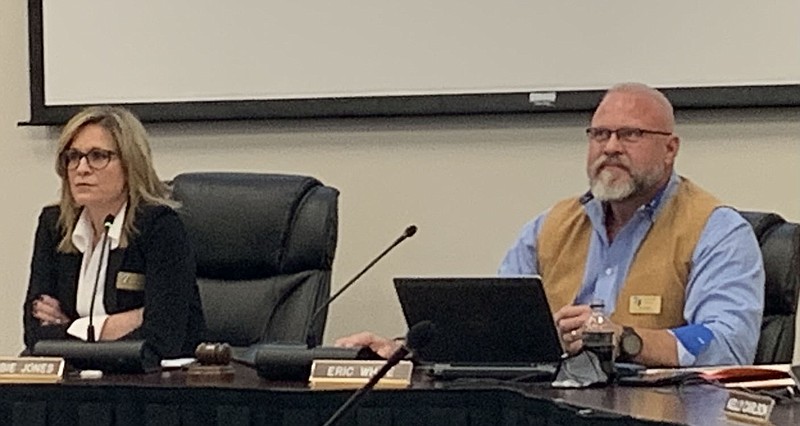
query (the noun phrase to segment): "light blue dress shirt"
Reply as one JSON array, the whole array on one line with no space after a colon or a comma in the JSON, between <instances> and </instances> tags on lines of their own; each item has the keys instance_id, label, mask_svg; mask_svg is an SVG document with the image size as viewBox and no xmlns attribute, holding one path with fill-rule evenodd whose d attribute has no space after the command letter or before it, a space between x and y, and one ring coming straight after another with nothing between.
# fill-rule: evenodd
<instances>
[{"instance_id":1,"label":"light blue dress shirt","mask_svg":"<svg viewBox=\"0 0 800 426\"><path fill-rule=\"evenodd\" d=\"M681 366L702 365L753 364L758 341L763 311L765 278L760 248L750 225L733 208L719 207L710 215L692 256L683 316L688 325L669 330L677 337L679 362ZM609 242L605 226L603 205L599 200L591 199L583 205L593 227L582 287L575 300L575 304L587 304L594 299L603 299L608 314L614 312L618 294L625 280L634 256L666 201L675 193L681 179L674 172L666 187L647 204L640 207L614 238L613 242ZM544 212L523 227L521 234L507 253L499 268L499 275L525 275L538 274L537 255L537 238L547 212ZM561 308L553 306L554 311Z\"/></svg>"}]
</instances>

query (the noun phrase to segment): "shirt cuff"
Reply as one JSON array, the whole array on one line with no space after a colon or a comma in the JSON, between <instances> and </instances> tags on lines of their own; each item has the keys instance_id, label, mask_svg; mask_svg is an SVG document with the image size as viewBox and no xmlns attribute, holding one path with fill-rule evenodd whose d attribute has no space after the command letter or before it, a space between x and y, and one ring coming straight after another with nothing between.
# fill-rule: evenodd
<instances>
[{"instance_id":1,"label":"shirt cuff","mask_svg":"<svg viewBox=\"0 0 800 426\"><path fill-rule=\"evenodd\" d=\"M80 339L86 341L88 333L87 331L89 323L89 316L78 319L72 322L70 326L67 330L67 333L72 336ZM93 317L93 323L95 330L95 340L99 340L100 335L103 328L104 324L108 317L108 315L97 315Z\"/></svg>"},{"instance_id":2,"label":"shirt cuff","mask_svg":"<svg viewBox=\"0 0 800 426\"><path fill-rule=\"evenodd\" d=\"M676 337L677 346L678 362L680 367L692 366L696 360L696 357L689 352L685 347L681 341ZM674 337L675 333L671 330L668 330Z\"/></svg>"},{"instance_id":3,"label":"shirt cuff","mask_svg":"<svg viewBox=\"0 0 800 426\"><path fill-rule=\"evenodd\" d=\"M707 327L701 324L693 324L684 326L669 330L675 337L677 342L678 358L680 366L689 366L694 364L697 358L710 344L714 337L713 332Z\"/></svg>"}]
</instances>

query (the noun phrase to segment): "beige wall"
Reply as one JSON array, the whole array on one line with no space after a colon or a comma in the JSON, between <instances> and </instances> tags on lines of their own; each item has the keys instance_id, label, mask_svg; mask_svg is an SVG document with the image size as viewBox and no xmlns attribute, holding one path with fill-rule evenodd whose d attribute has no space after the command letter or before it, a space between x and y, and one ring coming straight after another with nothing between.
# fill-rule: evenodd
<instances>
[{"instance_id":1,"label":"beige wall","mask_svg":"<svg viewBox=\"0 0 800 426\"><path fill-rule=\"evenodd\" d=\"M202 123L149 126L157 168L164 179L184 171L223 170L300 173L312 175L340 189L340 241L334 269L334 288L338 288L412 223L419 225L419 233L373 269L331 308L326 339L365 328L392 335L403 334L404 326L390 278L399 275L491 275L522 224L557 199L585 190L583 129L588 116L581 114L498 116L292 121L249 123ZM4 295L0 301L0 354L11 354L22 348L20 316L37 213L43 204L56 200L58 185L52 162L55 134L48 128L17 127L16 122L28 120L27 37L25 2L2 1L0 9L0 149L3 203L0 218L3 251L0 266ZM800 221L800 116L797 109L680 112L678 131L684 139L678 162L679 171L739 208L777 211L790 220Z\"/></svg>"}]
</instances>

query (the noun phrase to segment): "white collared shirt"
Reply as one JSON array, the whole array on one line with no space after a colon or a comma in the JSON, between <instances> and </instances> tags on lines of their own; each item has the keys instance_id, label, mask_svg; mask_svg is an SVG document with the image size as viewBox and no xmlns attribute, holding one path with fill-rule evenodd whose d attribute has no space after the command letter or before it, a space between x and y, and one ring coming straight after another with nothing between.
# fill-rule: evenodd
<instances>
[{"instance_id":1,"label":"white collared shirt","mask_svg":"<svg viewBox=\"0 0 800 426\"><path fill-rule=\"evenodd\" d=\"M94 300L93 324L95 328L95 338L99 340L104 324L108 317L103 303L109 252L118 248L127 207L125 202L115 217L114 221L108 231L107 243L109 248L105 251L101 249L103 241L102 235L95 247L91 247L94 239L94 230L87 211L83 210L72 234L72 241L75 246L83 255L78 281L76 303L76 310L80 317L71 324L67 331L70 335L87 341L87 332L92 294L96 282L98 283L96 296ZM102 263L99 257L103 256Z\"/></svg>"}]
</instances>

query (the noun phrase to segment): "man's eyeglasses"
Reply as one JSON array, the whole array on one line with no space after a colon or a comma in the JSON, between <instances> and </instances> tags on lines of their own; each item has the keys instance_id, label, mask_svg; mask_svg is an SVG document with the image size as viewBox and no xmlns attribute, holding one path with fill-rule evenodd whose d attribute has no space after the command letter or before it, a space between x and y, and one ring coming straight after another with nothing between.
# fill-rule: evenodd
<instances>
[{"instance_id":1,"label":"man's eyeglasses","mask_svg":"<svg viewBox=\"0 0 800 426\"><path fill-rule=\"evenodd\" d=\"M82 159L86 157L89 167L95 170L99 170L105 168L109 163L112 157L118 155L113 151L95 148L85 153L75 149L69 149L61 153L61 163L64 168L69 170L73 170L77 169Z\"/></svg>"},{"instance_id":2,"label":"man's eyeglasses","mask_svg":"<svg viewBox=\"0 0 800 426\"><path fill-rule=\"evenodd\" d=\"M590 140L603 143L608 141L611 137L612 134L616 134L618 140L626 142L638 142L643 139L645 135L651 134L669 136L673 133L668 132L628 127L622 127L615 130L602 127L590 127L586 129L586 133Z\"/></svg>"}]
</instances>

